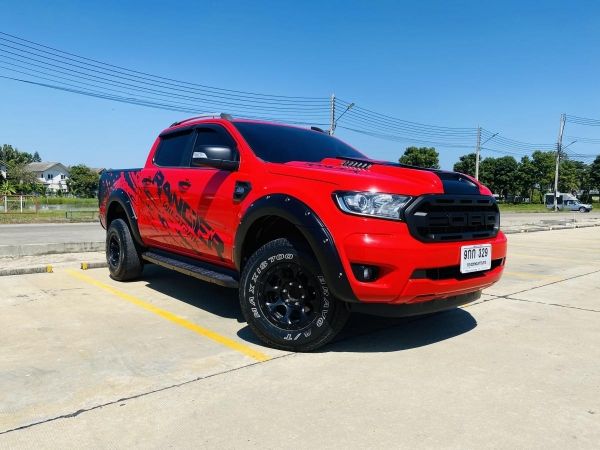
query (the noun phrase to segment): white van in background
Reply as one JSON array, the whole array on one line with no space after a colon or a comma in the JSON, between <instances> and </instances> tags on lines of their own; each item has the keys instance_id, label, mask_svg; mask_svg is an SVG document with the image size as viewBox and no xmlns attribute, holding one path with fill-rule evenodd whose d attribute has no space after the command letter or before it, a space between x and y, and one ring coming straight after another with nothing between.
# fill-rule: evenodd
<instances>
[{"instance_id":1,"label":"white van in background","mask_svg":"<svg viewBox=\"0 0 600 450\"><path fill-rule=\"evenodd\" d=\"M575 211L584 212L589 212L593 209L591 204L585 204L581 203L577 198L571 194L567 193L558 193L557 198L557 205L559 210ZM553 209L554 205L554 193L546 193L545 196L545 204L548 209Z\"/></svg>"}]
</instances>

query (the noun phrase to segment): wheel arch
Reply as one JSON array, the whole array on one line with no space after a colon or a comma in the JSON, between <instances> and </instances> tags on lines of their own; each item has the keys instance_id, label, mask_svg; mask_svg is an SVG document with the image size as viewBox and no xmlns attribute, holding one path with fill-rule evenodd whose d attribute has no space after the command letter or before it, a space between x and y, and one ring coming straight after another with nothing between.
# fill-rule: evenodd
<instances>
[{"instance_id":1,"label":"wheel arch","mask_svg":"<svg viewBox=\"0 0 600 450\"><path fill-rule=\"evenodd\" d=\"M133 208L131 200L128 194L122 189L117 189L111 193L107 201L106 215L105 216L106 229L108 229L112 221L119 218L123 219L126 222L130 229L135 242L138 246L144 246L139 231L137 217Z\"/></svg>"},{"instance_id":2,"label":"wheel arch","mask_svg":"<svg viewBox=\"0 0 600 450\"><path fill-rule=\"evenodd\" d=\"M283 237L290 237L307 245L316 258L326 279L328 285L335 297L344 301L354 302L358 301L351 288L336 247L330 232L322 221L311 208L297 198L283 194L270 194L255 200L249 207L242 218L234 239L233 257L236 268L241 272L245 262L253 252L269 241Z\"/></svg>"}]
</instances>

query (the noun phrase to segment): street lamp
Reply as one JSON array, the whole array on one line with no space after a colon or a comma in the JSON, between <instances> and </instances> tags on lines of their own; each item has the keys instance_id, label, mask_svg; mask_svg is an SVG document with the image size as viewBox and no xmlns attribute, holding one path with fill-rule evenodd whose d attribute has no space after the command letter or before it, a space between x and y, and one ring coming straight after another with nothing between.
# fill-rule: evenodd
<instances>
[{"instance_id":1,"label":"street lamp","mask_svg":"<svg viewBox=\"0 0 600 450\"><path fill-rule=\"evenodd\" d=\"M331 129L331 133L329 134L333 135L333 131L334 132L337 125L337 123L345 113L349 111L351 108L355 106L355 103L350 103L346 108L338 117L333 123Z\"/></svg>"}]
</instances>

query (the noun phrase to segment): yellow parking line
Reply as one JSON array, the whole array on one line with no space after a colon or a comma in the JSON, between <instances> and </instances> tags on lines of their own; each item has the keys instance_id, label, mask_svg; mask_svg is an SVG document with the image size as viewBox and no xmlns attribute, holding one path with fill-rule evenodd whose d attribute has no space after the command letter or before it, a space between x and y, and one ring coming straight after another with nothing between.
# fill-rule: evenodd
<instances>
[{"instance_id":1,"label":"yellow parking line","mask_svg":"<svg viewBox=\"0 0 600 450\"><path fill-rule=\"evenodd\" d=\"M171 322L183 327L233 350L237 351L258 361L265 361L270 359L269 356L246 345L238 342L209 329L202 327L168 311L164 310L134 296L121 291L109 285L96 280L93 278L71 269L67 269L67 273L71 276L92 285L102 289L122 299L153 313Z\"/></svg>"}]
</instances>

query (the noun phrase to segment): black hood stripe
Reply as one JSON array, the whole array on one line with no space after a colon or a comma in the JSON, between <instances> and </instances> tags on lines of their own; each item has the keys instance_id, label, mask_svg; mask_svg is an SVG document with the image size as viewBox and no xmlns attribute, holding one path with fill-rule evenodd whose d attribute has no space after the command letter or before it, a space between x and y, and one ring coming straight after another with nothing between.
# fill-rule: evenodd
<instances>
[{"instance_id":1,"label":"black hood stripe","mask_svg":"<svg viewBox=\"0 0 600 450\"><path fill-rule=\"evenodd\" d=\"M338 157L338 159L351 162L363 166L360 168L365 168L365 165L380 165L417 170L426 171L434 173L439 177L443 185L445 194L462 195L480 195L479 187L465 175L455 172L439 170L439 169L426 168L391 162L382 161L378 161L367 159L343 157Z\"/></svg>"}]
</instances>

